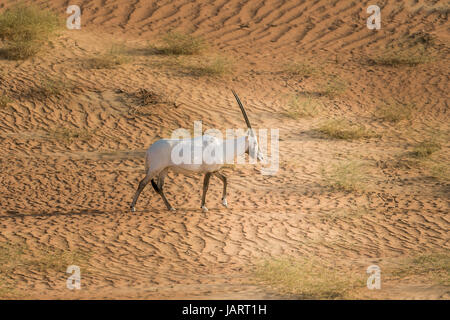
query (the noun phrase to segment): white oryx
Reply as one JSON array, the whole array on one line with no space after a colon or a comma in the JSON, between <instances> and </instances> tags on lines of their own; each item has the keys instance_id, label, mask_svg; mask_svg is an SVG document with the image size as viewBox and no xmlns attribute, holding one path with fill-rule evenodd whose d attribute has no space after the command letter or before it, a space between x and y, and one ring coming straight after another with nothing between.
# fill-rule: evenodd
<instances>
[{"instance_id":1,"label":"white oryx","mask_svg":"<svg viewBox=\"0 0 450 320\"><path fill-rule=\"evenodd\" d=\"M147 149L145 159L146 176L140 182L131 205L131 211L134 212L136 203L140 193L150 181L154 189L160 196L169 210L175 211L166 198L163 191L164 181L169 169L176 172L187 173L204 173L203 192L201 204L201 209L205 211L209 210L205 207L206 193L208 188L211 175L214 175L223 181L223 189L222 204L227 207L226 193L227 185L227 180L225 176L218 172L226 163L233 163L234 156L243 156L243 153L247 153L253 158L263 161L263 155L259 150L258 143L250 124L245 110L237 94L232 90L234 95L241 110L248 128L246 135L237 138L222 140L210 135L204 135L199 137L187 139L160 139L154 143ZM188 161L179 161L177 157L181 152L182 153L189 152ZM214 150L214 155L209 157L204 156L204 150ZM234 152L224 152L231 150Z\"/></svg>"}]
</instances>

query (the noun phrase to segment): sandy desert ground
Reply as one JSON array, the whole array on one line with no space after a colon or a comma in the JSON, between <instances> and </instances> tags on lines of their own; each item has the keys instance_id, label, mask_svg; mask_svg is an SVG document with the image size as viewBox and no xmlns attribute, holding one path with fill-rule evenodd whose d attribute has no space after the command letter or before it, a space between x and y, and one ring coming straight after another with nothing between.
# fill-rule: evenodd
<instances>
[{"instance_id":1,"label":"sandy desert ground","mask_svg":"<svg viewBox=\"0 0 450 320\"><path fill-rule=\"evenodd\" d=\"M0 58L0 92L11 100L0 108L0 298L51 299L263 299L282 298L449 299L449 73L449 1L378 1L382 14L381 30L368 30L366 9L373 1L304 0L124 1L82 0L82 29L61 31L39 55L21 61ZM193 129L193 121L202 120L204 129L245 128L244 121L230 89L238 91L255 128L279 128L280 170L274 175L261 175L262 164L229 166L223 170L229 180L228 209L221 206L222 183L213 177L207 199L208 213L200 211L202 176L169 174L165 192L177 211L170 213L150 186L145 189L133 214L128 209L139 180L144 176L144 150L153 142L179 128ZM210 45L201 54L190 56L156 54L152 47L160 45L161 37L172 29L205 39ZM333 139L324 129L332 118L358 125L364 134L348 139ZM116 67L93 69L88 67L90 59L114 52L124 58ZM81 290L66 289L67 267L72 264L81 266ZM381 268L382 289L366 289L367 267L374 264ZM41 8L53 10L65 19L68 1L32 1ZM356 285L327 295L327 283L343 279L356 279ZM53 94L40 94L48 78L65 84ZM157 92L162 98L158 103L145 105L139 92ZM402 53L407 62L381 63L381 57ZM321 285L304 295L302 275ZM436 148L421 157L418 150L431 141ZM217 63L227 71L210 72L208 63ZM314 262L306 276L299 261ZM1 1L0 13L14 5L15 1ZM278 275L286 274L297 287L291 287ZM388 117L399 108L408 112Z\"/></svg>"}]
</instances>

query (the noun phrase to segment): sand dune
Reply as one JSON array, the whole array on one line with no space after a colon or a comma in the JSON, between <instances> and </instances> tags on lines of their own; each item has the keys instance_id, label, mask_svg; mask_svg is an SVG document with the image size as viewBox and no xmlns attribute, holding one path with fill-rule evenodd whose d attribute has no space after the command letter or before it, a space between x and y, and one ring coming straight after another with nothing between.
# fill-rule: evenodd
<instances>
[{"instance_id":1,"label":"sand dune","mask_svg":"<svg viewBox=\"0 0 450 320\"><path fill-rule=\"evenodd\" d=\"M382 29L374 32L366 27L368 1L210 1L107 1L87 0L82 2L82 30L64 30L52 43L52 48L30 59L18 62L0 59L0 89L14 101L1 110L0 242L24 244L32 257L43 246L68 251L79 250L90 254L79 292L65 289L65 272L15 268L1 280L14 290L4 295L32 298L266 298L291 297L249 280L256 265L264 258L317 256L321 260L339 262L364 275L368 265L428 252L448 251L449 183L432 177L426 164L407 157L416 143L438 136L442 148L431 158L445 168L449 158L449 44L448 3L431 1L382 1ZM205 128L244 128L244 123L230 90L237 89L256 128L280 128L280 170L275 176L260 175L261 165L248 165L225 169L229 180L229 210L220 206L221 182L213 178L208 198L209 213L200 212L201 176L169 175L166 194L178 211L167 212L160 198L149 187L142 195L135 213L129 213L130 200L144 171L144 150L154 141L181 127L191 129L195 120L202 120ZM176 58L150 54L147 48L172 29L203 37L211 44L206 56L223 55L234 61L232 74L221 78L193 76L170 66ZM415 34L426 34L433 39L429 62L412 66L391 67L371 64L370 57ZM363 191L349 192L330 189L323 180L321 169L348 158L363 161L368 182ZM360 293L365 298L448 298L448 287L422 281L413 275L406 284L387 283L380 293ZM323 138L314 131L324 120L338 117L361 123L378 134L375 138L350 141ZM85 69L86 59L109 50L113 44L122 44L130 61L112 69ZM386 122L373 117L380 105L390 99L417 106L410 121ZM293 119L286 116L289 97L295 94L310 95L323 108L316 117ZM130 97L141 88L154 90L172 98L175 103L141 107ZM62 94L43 98L34 94L46 76L64 78L70 84ZM285 73L286 64L293 61L306 61L319 71L318 75L303 78ZM334 75L346 83L345 93L330 99L319 93ZM33 1L39 6L65 15L67 1ZM88 137L67 139L57 133L62 127ZM8 0L1 12L15 3Z\"/></svg>"}]
</instances>

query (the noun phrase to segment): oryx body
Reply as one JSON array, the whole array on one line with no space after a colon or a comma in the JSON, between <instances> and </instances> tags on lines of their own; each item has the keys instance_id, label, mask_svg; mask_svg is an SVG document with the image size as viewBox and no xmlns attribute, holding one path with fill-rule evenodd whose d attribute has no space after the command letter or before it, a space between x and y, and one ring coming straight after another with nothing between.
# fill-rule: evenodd
<instances>
[{"instance_id":1,"label":"oryx body","mask_svg":"<svg viewBox=\"0 0 450 320\"><path fill-rule=\"evenodd\" d=\"M223 181L223 186L222 205L227 206L226 194L227 178L218 171L226 164L233 163L235 156L241 156L245 153L262 160L263 156L259 150L256 138L252 130L244 108L237 95L233 92L243 114L249 130L246 135L232 139L227 139L223 140L213 136L207 135L186 139L161 139L153 143L146 152L145 159L145 164L146 176L140 182L131 205L131 210L135 212L135 205L140 194L150 181L154 189L161 197L169 210L175 210L170 204L166 198L163 191L164 181L169 170L183 174L198 173L204 174L203 193L201 207L204 211L208 211L205 206L206 194L208 188L211 175L214 175ZM183 153L188 152L188 156L184 156L184 161L179 159L180 152Z\"/></svg>"}]
</instances>

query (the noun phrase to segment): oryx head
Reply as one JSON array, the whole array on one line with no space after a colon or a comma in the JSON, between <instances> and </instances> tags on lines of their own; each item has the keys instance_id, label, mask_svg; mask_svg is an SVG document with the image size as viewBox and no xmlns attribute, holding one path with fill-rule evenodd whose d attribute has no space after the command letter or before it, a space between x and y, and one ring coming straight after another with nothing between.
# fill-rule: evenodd
<instances>
[{"instance_id":1,"label":"oryx head","mask_svg":"<svg viewBox=\"0 0 450 320\"><path fill-rule=\"evenodd\" d=\"M241 102L238 96L234 90L232 90L232 92L235 97L243 115L245 121L248 129L247 136L248 146L248 150L246 151L252 158L256 158L260 161L264 161L264 156L260 150L259 151L258 141L249 121L247 114L244 107Z\"/></svg>"}]
</instances>

